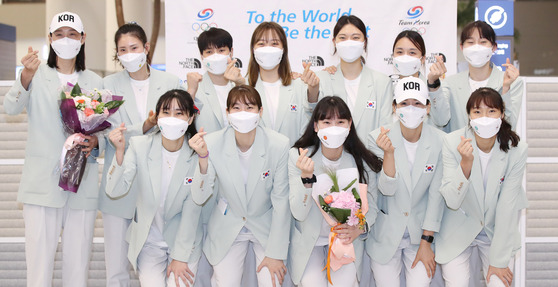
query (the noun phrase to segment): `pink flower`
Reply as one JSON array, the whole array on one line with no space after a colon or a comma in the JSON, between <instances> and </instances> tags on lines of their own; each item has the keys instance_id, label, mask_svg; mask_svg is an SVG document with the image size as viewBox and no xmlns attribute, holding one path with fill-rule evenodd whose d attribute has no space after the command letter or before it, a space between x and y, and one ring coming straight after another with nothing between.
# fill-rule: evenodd
<instances>
[{"instance_id":1,"label":"pink flower","mask_svg":"<svg viewBox=\"0 0 558 287\"><path fill-rule=\"evenodd\" d=\"M347 225L351 226L355 226L359 224L359 220L357 216L352 213L351 212L351 217L350 215L347 221Z\"/></svg>"},{"instance_id":2,"label":"pink flower","mask_svg":"<svg viewBox=\"0 0 558 287\"><path fill-rule=\"evenodd\" d=\"M103 114L107 116L109 115L109 112L107 108L104 108L103 110Z\"/></svg>"},{"instance_id":3,"label":"pink flower","mask_svg":"<svg viewBox=\"0 0 558 287\"><path fill-rule=\"evenodd\" d=\"M85 113L86 117L90 116L94 114L94 111L93 110L89 108L85 108L84 111L84 115Z\"/></svg>"},{"instance_id":4,"label":"pink flower","mask_svg":"<svg viewBox=\"0 0 558 287\"><path fill-rule=\"evenodd\" d=\"M359 209L359 205L351 192L345 191L342 191L338 192L334 192L331 194L333 197L333 202L329 205L332 207L339 208L350 209L354 212Z\"/></svg>"},{"instance_id":5,"label":"pink flower","mask_svg":"<svg viewBox=\"0 0 558 287\"><path fill-rule=\"evenodd\" d=\"M99 102L95 100L92 100L91 103L91 108L94 109L99 105Z\"/></svg>"}]
</instances>

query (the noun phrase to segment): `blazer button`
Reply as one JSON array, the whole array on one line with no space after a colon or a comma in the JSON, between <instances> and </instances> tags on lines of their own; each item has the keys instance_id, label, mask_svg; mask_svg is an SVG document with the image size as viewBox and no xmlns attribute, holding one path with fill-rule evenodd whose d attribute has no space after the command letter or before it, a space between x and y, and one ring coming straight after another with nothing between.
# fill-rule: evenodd
<instances>
[{"instance_id":1,"label":"blazer button","mask_svg":"<svg viewBox=\"0 0 558 287\"><path fill-rule=\"evenodd\" d=\"M481 226L484 226L483 221L480 221Z\"/></svg>"},{"instance_id":2,"label":"blazer button","mask_svg":"<svg viewBox=\"0 0 558 287\"><path fill-rule=\"evenodd\" d=\"M241 218L244 220L242 221L246 221L246 217Z\"/></svg>"},{"instance_id":3,"label":"blazer button","mask_svg":"<svg viewBox=\"0 0 558 287\"><path fill-rule=\"evenodd\" d=\"M408 212L404 212L404 216L408 216L410 214Z\"/></svg>"}]
</instances>

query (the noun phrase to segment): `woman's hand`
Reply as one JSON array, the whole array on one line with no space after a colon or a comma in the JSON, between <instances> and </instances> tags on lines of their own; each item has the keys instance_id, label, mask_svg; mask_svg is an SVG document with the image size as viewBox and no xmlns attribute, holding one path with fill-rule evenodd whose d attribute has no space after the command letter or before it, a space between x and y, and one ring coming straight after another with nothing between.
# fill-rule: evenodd
<instances>
[{"instance_id":1,"label":"woman's hand","mask_svg":"<svg viewBox=\"0 0 558 287\"><path fill-rule=\"evenodd\" d=\"M296 167L300 169L301 171L301 177L304 178L309 178L313 177L314 171L314 163L312 159L306 156L308 152L308 149L305 149L299 148L299 156L296 163Z\"/></svg>"},{"instance_id":2,"label":"woman's hand","mask_svg":"<svg viewBox=\"0 0 558 287\"><path fill-rule=\"evenodd\" d=\"M487 273L486 282L489 283L492 275L496 275L505 285L507 287L511 286L511 285L513 278L513 274L509 268L508 267L504 268L498 268L491 265L490 265Z\"/></svg>"},{"instance_id":3,"label":"woman's hand","mask_svg":"<svg viewBox=\"0 0 558 287\"><path fill-rule=\"evenodd\" d=\"M393 154L394 152L394 148L390 139L387 135L387 133L391 130L387 129L385 129L382 125L380 133L377 139L376 138L376 143L380 149L381 148L384 152L384 154Z\"/></svg>"},{"instance_id":4,"label":"woman's hand","mask_svg":"<svg viewBox=\"0 0 558 287\"><path fill-rule=\"evenodd\" d=\"M332 75L336 73L337 69L336 66L330 66L325 68L324 67L323 71L327 71L328 73Z\"/></svg>"},{"instance_id":5,"label":"woman's hand","mask_svg":"<svg viewBox=\"0 0 558 287\"><path fill-rule=\"evenodd\" d=\"M241 70L234 65L237 61L237 59L232 60L228 59L227 63L228 63L227 69L225 71L224 76L226 80L231 81L235 83L235 85L241 85L246 83L245 79L241 74Z\"/></svg>"},{"instance_id":6,"label":"woman's hand","mask_svg":"<svg viewBox=\"0 0 558 287\"><path fill-rule=\"evenodd\" d=\"M471 143L472 139L461 136L461 141L459 145L458 144L457 149L460 154L462 158L460 165L462 169L464 176L468 179L470 175L471 170L474 158L473 153L473 147Z\"/></svg>"},{"instance_id":7,"label":"woman's hand","mask_svg":"<svg viewBox=\"0 0 558 287\"><path fill-rule=\"evenodd\" d=\"M154 114L153 110L150 110L148 114L148 116L143 125L142 132L143 130L143 134L147 133L150 129L157 125L157 119L155 113Z\"/></svg>"},{"instance_id":8,"label":"woman's hand","mask_svg":"<svg viewBox=\"0 0 558 287\"><path fill-rule=\"evenodd\" d=\"M125 138L124 133L126 130L125 123L120 123L122 124L118 127L112 130L109 134L109 139L115 147L116 150L115 155L118 165L122 165L124 155L125 145Z\"/></svg>"},{"instance_id":9,"label":"woman's hand","mask_svg":"<svg viewBox=\"0 0 558 287\"><path fill-rule=\"evenodd\" d=\"M196 72L190 72L188 73L187 74L187 92L191 95L192 99L194 99L200 82L202 81L203 77L202 75Z\"/></svg>"},{"instance_id":10,"label":"woman's hand","mask_svg":"<svg viewBox=\"0 0 558 287\"><path fill-rule=\"evenodd\" d=\"M179 277L184 284L184 286L188 287L193 286L194 280L194 274L189 268L187 263L180 261L176 260L172 260L170 264L167 268L167 278L172 274L174 277L174 281L177 287L181 286L179 281Z\"/></svg>"},{"instance_id":11,"label":"woman's hand","mask_svg":"<svg viewBox=\"0 0 558 287\"><path fill-rule=\"evenodd\" d=\"M502 93L502 95L506 94L510 89L511 85L520 75L519 71L514 65L510 63L510 59L508 57L506 60L506 64L501 65L506 68L504 75Z\"/></svg>"},{"instance_id":12,"label":"woman's hand","mask_svg":"<svg viewBox=\"0 0 558 287\"><path fill-rule=\"evenodd\" d=\"M427 274L429 278L433 278L436 268L435 255L431 247L431 243L421 239L419 247L414 261L411 268L415 268L415 267L420 260L426 269Z\"/></svg>"},{"instance_id":13,"label":"woman's hand","mask_svg":"<svg viewBox=\"0 0 558 287\"><path fill-rule=\"evenodd\" d=\"M28 53L22 58L21 62L24 67L23 71L22 71L20 79L21 83L25 90L28 90L29 85L41 62L38 57L38 50L34 50L30 45L28 48Z\"/></svg>"},{"instance_id":14,"label":"woman's hand","mask_svg":"<svg viewBox=\"0 0 558 287\"><path fill-rule=\"evenodd\" d=\"M207 174L209 152L205 141L203 137L208 133L204 132L204 128L202 126L197 134L192 137L188 142L189 146L198 154L199 160L200 174Z\"/></svg>"},{"instance_id":15,"label":"woman's hand","mask_svg":"<svg viewBox=\"0 0 558 287\"><path fill-rule=\"evenodd\" d=\"M287 271L287 269L282 260L274 259L267 257L265 257L260 264L257 269L258 274L260 272L262 268L267 267L270 273L273 286L275 286L280 287L282 284ZM279 280L278 284L276 284L275 279L276 276Z\"/></svg>"},{"instance_id":16,"label":"woman's hand","mask_svg":"<svg viewBox=\"0 0 558 287\"><path fill-rule=\"evenodd\" d=\"M84 140L79 143L83 148L82 147L82 152L86 152L86 157L89 157L91 153L91 152L94 148L98 147L98 139L96 135L86 136L84 134Z\"/></svg>"},{"instance_id":17,"label":"woman's hand","mask_svg":"<svg viewBox=\"0 0 558 287\"><path fill-rule=\"evenodd\" d=\"M346 224L342 224L338 225L333 228L333 232L337 233L338 234L338 238L341 239L344 244L350 244L364 232L359 226L350 226Z\"/></svg>"},{"instance_id":18,"label":"woman's hand","mask_svg":"<svg viewBox=\"0 0 558 287\"><path fill-rule=\"evenodd\" d=\"M428 79L428 84L434 84L434 82L444 75L447 71L447 69L443 61L443 56L439 55L437 56L436 57L436 62L431 65L430 70L430 71L427 77ZM434 89L430 88L428 89L431 91L436 91L439 87Z\"/></svg>"}]
</instances>

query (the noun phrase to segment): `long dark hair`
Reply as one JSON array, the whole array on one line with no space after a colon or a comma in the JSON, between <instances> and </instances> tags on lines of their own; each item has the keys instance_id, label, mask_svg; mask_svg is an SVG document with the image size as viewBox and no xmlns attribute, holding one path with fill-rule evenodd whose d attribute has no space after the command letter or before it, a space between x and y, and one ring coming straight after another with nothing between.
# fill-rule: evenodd
<instances>
[{"instance_id":1,"label":"long dark hair","mask_svg":"<svg viewBox=\"0 0 558 287\"><path fill-rule=\"evenodd\" d=\"M161 96L158 101L156 105L156 118L162 110L169 109L174 98L176 99L178 104L179 109L184 112L190 117L194 117L192 123L188 125L188 127L185 133L186 139L192 138L197 132L195 125L197 111L194 105L193 99L189 93L183 90L179 89L174 89L168 91Z\"/></svg>"},{"instance_id":2,"label":"long dark hair","mask_svg":"<svg viewBox=\"0 0 558 287\"><path fill-rule=\"evenodd\" d=\"M409 30L405 30L405 31L400 32L396 38L393 44L392 52L395 52L395 47L398 41L403 38L407 38L421 53L423 57L426 55L426 48L424 40L420 34L418 32Z\"/></svg>"},{"instance_id":3,"label":"long dark hair","mask_svg":"<svg viewBox=\"0 0 558 287\"><path fill-rule=\"evenodd\" d=\"M146 43L148 42L146 34L143 28L138 24L134 22L130 22L123 25L119 27L115 34L114 39L116 49L115 54L113 58L114 62L118 60L118 42L123 34L129 34L134 37L141 41L145 50ZM149 55L150 51L148 51L147 56L147 64L150 65L151 61ZM147 68L149 69L149 65Z\"/></svg>"},{"instance_id":4,"label":"long dark hair","mask_svg":"<svg viewBox=\"0 0 558 287\"><path fill-rule=\"evenodd\" d=\"M510 141L512 147L517 147L520 140L520 138L512 129L510 124L505 117L505 104L500 94L496 90L486 87L478 89L471 94L466 106L467 113L469 116L472 108L479 107L482 102L488 107L500 110L501 114L503 115L501 127L497 134L497 138L500 145L500 150L507 152L510 148Z\"/></svg>"},{"instance_id":5,"label":"long dark hair","mask_svg":"<svg viewBox=\"0 0 558 287\"><path fill-rule=\"evenodd\" d=\"M85 60L85 44L86 43L82 44L79 52L76 57L75 66L75 71L78 72L83 71L86 69ZM52 45L49 45L50 49L49 50L49 55L47 61L47 65L51 68L58 68L57 63L57 55L53 48L52 49ZM83 37L83 32L81 34ZM52 32L51 35L52 37Z\"/></svg>"},{"instance_id":6,"label":"long dark hair","mask_svg":"<svg viewBox=\"0 0 558 287\"><path fill-rule=\"evenodd\" d=\"M339 18L334 28L333 33L333 39L334 41L336 37L344 26L350 24L354 25L355 27L363 33L364 39L364 49L365 53L367 53L367 49L368 39L366 30L366 26L361 19L354 15L344 15ZM361 56L360 58L363 64L365 64L365 59ZM334 55L337 51L336 46L334 49Z\"/></svg>"},{"instance_id":7,"label":"long dark hair","mask_svg":"<svg viewBox=\"0 0 558 287\"><path fill-rule=\"evenodd\" d=\"M261 39L266 32L270 30L276 33L283 47L283 51L282 58L279 64L278 73L281 79L283 86L289 86L292 82L290 62L289 63L287 38L284 29L280 25L275 22L262 22L257 26L252 35L250 46L250 57L247 74L248 78L248 83L254 88L259 77L259 65L256 60L254 54L254 47L260 38Z\"/></svg>"},{"instance_id":8,"label":"long dark hair","mask_svg":"<svg viewBox=\"0 0 558 287\"><path fill-rule=\"evenodd\" d=\"M366 148L358 136L348 107L344 101L339 96L327 96L320 100L314 109L311 119L302 137L296 141L293 147L298 148L305 148L312 147L313 150L309 157L313 157L319 149L321 142L313 126L320 120L329 119L335 117L351 121L349 134L343 145L344 150L353 156L359 173L359 181L362 183L368 183L368 176L364 171L364 162L368 165L372 171L379 172L382 167L382 160L372 152Z\"/></svg>"},{"instance_id":9,"label":"long dark hair","mask_svg":"<svg viewBox=\"0 0 558 287\"><path fill-rule=\"evenodd\" d=\"M463 28L460 39L462 46L466 40L471 37L475 29L479 32L480 38L484 38L490 41L493 46L497 46L496 40L496 36L495 32L491 26L484 21L477 20L468 24Z\"/></svg>"}]
</instances>

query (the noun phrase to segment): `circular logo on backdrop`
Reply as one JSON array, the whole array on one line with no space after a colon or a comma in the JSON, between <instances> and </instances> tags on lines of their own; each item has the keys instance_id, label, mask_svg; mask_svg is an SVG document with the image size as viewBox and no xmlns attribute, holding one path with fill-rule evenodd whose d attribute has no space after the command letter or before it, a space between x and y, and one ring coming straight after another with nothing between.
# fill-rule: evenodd
<instances>
[{"instance_id":1,"label":"circular logo on backdrop","mask_svg":"<svg viewBox=\"0 0 558 287\"><path fill-rule=\"evenodd\" d=\"M507 20L507 14L504 9L500 6L492 6L486 10L484 17L486 22L491 25L493 29L497 29L501 28L506 24Z\"/></svg>"},{"instance_id":2,"label":"circular logo on backdrop","mask_svg":"<svg viewBox=\"0 0 558 287\"><path fill-rule=\"evenodd\" d=\"M407 18L410 19L414 19L419 17L423 14L424 10L422 6L417 6L410 8L407 12Z\"/></svg>"},{"instance_id":3,"label":"circular logo on backdrop","mask_svg":"<svg viewBox=\"0 0 558 287\"><path fill-rule=\"evenodd\" d=\"M203 21L208 19L212 17L213 15L214 14L212 9L208 8L205 9L201 10L200 10L197 15L199 21Z\"/></svg>"}]
</instances>

